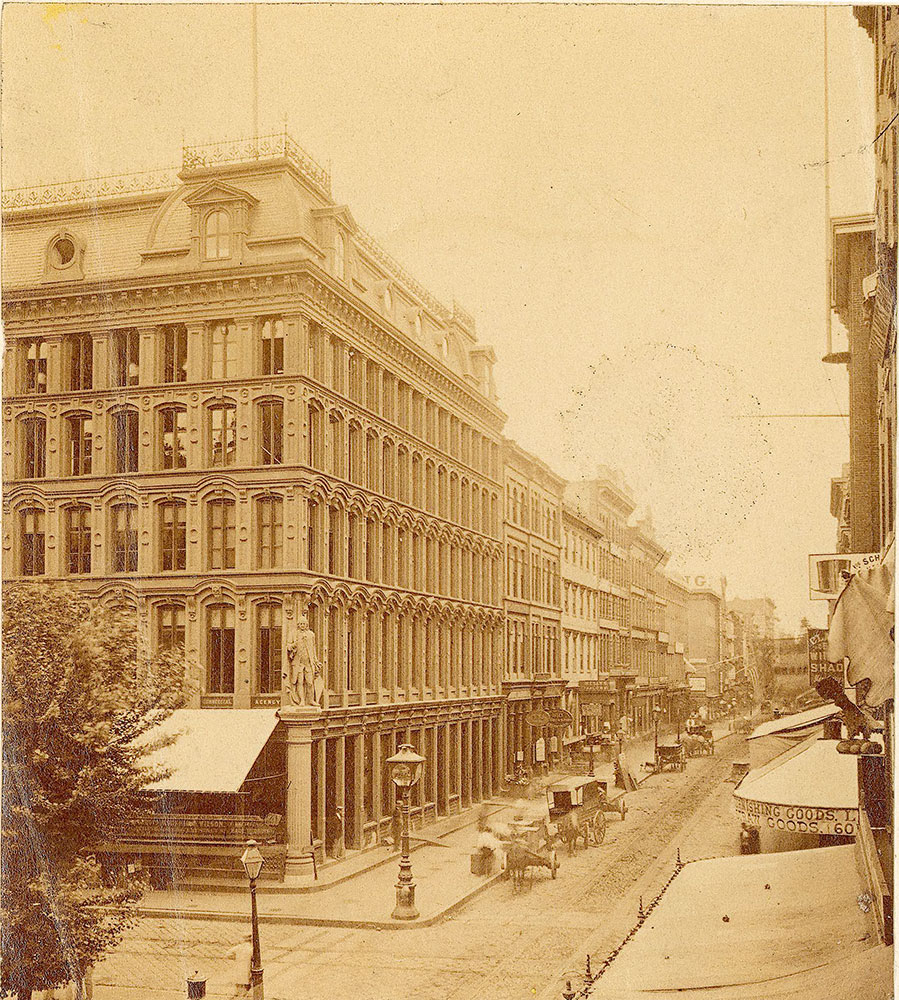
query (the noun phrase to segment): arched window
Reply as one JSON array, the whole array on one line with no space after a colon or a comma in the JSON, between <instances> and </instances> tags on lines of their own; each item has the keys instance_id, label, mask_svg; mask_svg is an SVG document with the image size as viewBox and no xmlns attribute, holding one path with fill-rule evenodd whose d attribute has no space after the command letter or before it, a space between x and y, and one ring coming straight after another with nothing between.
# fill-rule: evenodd
<instances>
[{"instance_id":1,"label":"arched window","mask_svg":"<svg viewBox=\"0 0 899 1000\"><path fill-rule=\"evenodd\" d=\"M165 408L159 411L160 445L161 463L164 470L186 468L187 428L187 413L185 408L173 406Z\"/></svg>"},{"instance_id":2,"label":"arched window","mask_svg":"<svg viewBox=\"0 0 899 1000\"><path fill-rule=\"evenodd\" d=\"M362 486L363 478L363 432L361 426L353 421L349 426L348 439L348 474L350 481Z\"/></svg>"},{"instance_id":3,"label":"arched window","mask_svg":"<svg viewBox=\"0 0 899 1000\"><path fill-rule=\"evenodd\" d=\"M158 607L157 612L157 647L161 650L169 650L184 649L185 643L185 611L183 606L175 604L165 604Z\"/></svg>"},{"instance_id":4,"label":"arched window","mask_svg":"<svg viewBox=\"0 0 899 1000\"><path fill-rule=\"evenodd\" d=\"M386 438L382 446L382 489L384 494L391 496L395 496L396 492L394 458L395 455L393 442Z\"/></svg>"},{"instance_id":5,"label":"arched window","mask_svg":"<svg viewBox=\"0 0 899 1000\"><path fill-rule=\"evenodd\" d=\"M28 508L21 511L21 571L23 576L33 576L45 574L45 515L43 510L38 508Z\"/></svg>"},{"instance_id":6,"label":"arched window","mask_svg":"<svg viewBox=\"0 0 899 1000\"><path fill-rule=\"evenodd\" d=\"M92 467L92 417L88 414L80 413L71 415L67 418L68 440L68 470L70 475L75 476L90 475Z\"/></svg>"},{"instance_id":7,"label":"arched window","mask_svg":"<svg viewBox=\"0 0 899 1000\"><path fill-rule=\"evenodd\" d=\"M211 448L210 461L212 466L229 466L234 464L236 453L236 408L233 404L221 403L209 408L210 422L210 444Z\"/></svg>"},{"instance_id":8,"label":"arched window","mask_svg":"<svg viewBox=\"0 0 899 1000\"><path fill-rule=\"evenodd\" d=\"M186 569L186 504L182 501L167 501L160 504L161 539L161 571L177 571Z\"/></svg>"},{"instance_id":9,"label":"arched window","mask_svg":"<svg viewBox=\"0 0 899 1000\"><path fill-rule=\"evenodd\" d=\"M279 400L269 400L259 403L261 465L273 465L282 463L282 454L283 402Z\"/></svg>"},{"instance_id":10,"label":"arched window","mask_svg":"<svg viewBox=\"0 0 899 1000\"><path fill-rule=\"evenodd\" d=\"M310 402L308 412L307 460L310 467L320 470L324 468L324 414L321 406L314 402Z\"/></svg>"},{"instance_id":11,"label":"arched window","mask_svg":"<svg viewBox=\"0 0 899 1000\"><path fill-rule=\"evenodd\" d=\"M230 215L222 209L215 209L206 216L204 227L204 256L206 260L219 260L226 259L231 256L231 222Z\"/></svg>"},{"instance_id":12,"label":"arched window","mask_svg":"<svg viewBox=\"0 0 899 1000\"><path fill-rule=\"evenodd\" d=\"M283 541L283 502L281 498L276 496L267 496L257 499L258 551L258 564L260 568L277 568L282 565Z\"/></svg>"},{"instance_id":13,"label":"arched window","mask_svg":"<svg viewBox=\"0 0 899 1000\"><path fill-rule=\"evenodd\" d=\"M65 510L66 533L67 572L72 575L87 574L91 572L91 508L86 505L75 505Z\"/></svg>"},{"instance_id":14,"label":"arched window","mask_svg":"<svg viewBox=\"0 0 899 1000\"><path fill-rule=\"evenodd\" d=\"M46 474L46 419L41 416L30 416L22 420L23 438L23 447L22 454L24 478L43 478Z\"/></svg>"},{"instance_id":15,"label":"arched window","mask_svg":"<svg viewBox=\"0 0 899 1000\"><path fill-rule=\"evenodd\" d=\"M257 610L256 654L257 676L257 691L264 694L277 692L281 689L282 612L281 605L273 602L258 605Z\"/></svg>"},{"instance_id":16,"label":"arched window","mask_svg":"<svg viewBox=\"0 0 899 1000\"><path fill-rule=\"evenodd\" d=\"M207 692L212 693L233 693L234 688L235 638L234 609L230 604L211 605L207 610Z\"/></svg>"},{"instance_id":17,"label":"arched window","mask_svg":"<svg viewBox=\"0 0 899 1000\"><path fill-rule=\"evenodd\" d=\"M137 573L138 551L136 517L137 506L127 503L114 505L111 509L112 527L112 553L113 559L112 572L117 573Z\"/></svg>"},{"instance_id":18,"label":"arched window","mask_svg":"<svg viewBox=\"0 0 899 1000\"><path fill-rule=\"evenodd\" d=\"M139 417L136 409L128 408L116 411L112 415L114 472L119 473L133 473L138 471L139 433Z\"/></svg>"},{"instance_id":19,"label":"arched window","mask_svg":"<svg viewBox=\"0 0 899 1000\"><path fill-rule=\"evenodd\" d=\"M220 498L209 502L207 506L208 530L208 565L210 569L231 569L235 567L235 503L232 499Z\"/></svg>"},{"instance_id":20,"label":"arched window","mask_svg":"<svg viewBox=\"0 0 899 1000\"><path fill-rule=\"evenodd\" d=\"M336 410L329 413L329 421L331 452L331 473L338 478L345 478L346 472L346 457L345 422L342 414Z\"/></svg>"},{"instance_id":21,"label":"arched window","mask_svg":"<svg viewBox=\"0 0 899 1000\"><path fill-rule=\"evenodd\" d=\"M380 479L380 451L378 435L373 431L368 432L366 444L366 482L367 488L373 492L377 492Z\"/></svg>"}]
</instances>

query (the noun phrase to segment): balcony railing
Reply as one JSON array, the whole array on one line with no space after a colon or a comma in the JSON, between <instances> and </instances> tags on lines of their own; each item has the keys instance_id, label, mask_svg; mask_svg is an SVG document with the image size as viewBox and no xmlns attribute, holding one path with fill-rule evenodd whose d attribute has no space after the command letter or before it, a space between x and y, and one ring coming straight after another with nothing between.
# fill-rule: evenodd
<instances>
[{"instance_id":1,"label":"balcony railing","mask_svg":"<svg viewBox=\"0 0 899 1000\"><path fill-rule=\"evenodd\" d=\"M114 840L121 842L138 842L143 843L161 841L172 843L240 844L251 838L263 843L283 841L281 816L270 817L205 814L171 814L167 813L132 819L115 831Z\"/></svg>"}]
</instances>

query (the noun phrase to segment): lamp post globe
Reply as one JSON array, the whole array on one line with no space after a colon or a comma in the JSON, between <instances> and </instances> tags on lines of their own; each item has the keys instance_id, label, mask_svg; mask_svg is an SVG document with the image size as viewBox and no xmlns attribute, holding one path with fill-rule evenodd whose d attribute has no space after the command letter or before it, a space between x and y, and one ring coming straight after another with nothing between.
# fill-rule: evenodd
<instances>
[{"instance_id":1,"label":"lamp post globe","mask_svg":"<svg viewBox=\"0 0 899 1000\"><path fill-rule=\"evenodd\" d=\"M264 859L255 840L248 840L245 850L241 856L240 860L249 881L251 904L252 951L251 957L250 972L251 995L254 1000L264 1000L263 971L261 964L261 960L256 897L256 883L264 864Z\"/></svg>"},{"instance_id":2,"label":"lamp post globe","mask_svg":"<svg viewBox=\"0 0 899 1000\"><path fill-rule=\"evenodd\" d=\"M396 904L392 914L393 918L399 920L412 920L418 918L419 912L415 905L415 885L412 876L409 854L409 792L420 780L425 758L418 754L412 745L404 744L399 747L398 751L385 762L389 769L390 776L400 794L402 823L401 844L401 856L398 879L396 886Z\"/></svg>"}]
</instances>

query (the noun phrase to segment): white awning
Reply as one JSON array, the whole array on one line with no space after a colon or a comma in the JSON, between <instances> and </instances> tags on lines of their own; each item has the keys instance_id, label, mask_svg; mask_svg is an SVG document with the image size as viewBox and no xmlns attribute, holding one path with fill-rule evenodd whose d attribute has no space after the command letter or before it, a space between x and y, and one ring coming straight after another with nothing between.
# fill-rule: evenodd
<instances>
[{"instance_id":1,"label":"white awning","mask_svg":"<svg viewBox=\"0 0 899 1000\"><path fill-rule=\"evenodd\" d=\"M748 739L758 739L763 737L792 732L818 725L830 718L837 716L840 710L837 706L831 703L764 723L755 728Z\"/></svg>"},{"instance_id":2,"label":"white awning","mask_svg":"<svg viewBox=\"0 0 899 1000\"><path fill-rule=\"evenodd\" d=\"M278 723L277 709L179 709L147 736L148 741L163 736L177 736L173 742L150 753L145 759L146 764L160 766L170 771L170 776L147 786L152 790L172 790L202 792L237 792Z\"/></svg>"},{"instance_id":3,"label":"white awning","mask_svg":"<svg viewBox=\"0 0 899 1000\"><path fill-rule=\"evenodd\" d=\"M871 914L858 904L866 888L858 872L853 845L799 851L722 858L688 864L673 882L659 904L594 987L593 1000L683 1000L692 996L700 1000L808 1000L825 997L890 997L892 949L879 945Z\"/></svg>"},{"instance_id":4,"label":"white awning","mask_svg":"<svg viewBox=\"0 0 899 1000\"><path fill-rule=\"evenodd\" d=\"M858 757L837 753L835 741L812 737L775 758L762 767L750 771L736 787L733 793L736 813L754 825L782 831L854 836L858 819Z\"/></svg>"}]
</instances>

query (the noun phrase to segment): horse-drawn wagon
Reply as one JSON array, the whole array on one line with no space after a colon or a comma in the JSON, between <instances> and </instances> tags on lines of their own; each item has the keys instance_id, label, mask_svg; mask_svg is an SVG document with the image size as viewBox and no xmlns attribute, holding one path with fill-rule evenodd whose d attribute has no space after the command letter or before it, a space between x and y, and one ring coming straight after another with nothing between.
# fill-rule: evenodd
<instances>
[{"instance_id":1,"label":"horse-drawn wagon","mask_svg":"<svg viewBox=\"0 0 899 1000\"><path fill-rule=\"evenodd\" d=\"M553 846L553 838L545 819L533 820L529 821L522 818L515 818L509 825L508 839L504 839L505 859L506 872L516 890L522 886L526 872L530 869L541 867L549 870L553 879L557 877L558 863L556 852Z\"/></svg>"},{"instance_id":2,"label":"horse-drawn wagon","mask_svg":"<svg viewBox=\"0 0 899 1000\"><path fill-rule=\"evenodd\" d=\"M550 828L560 840L566 843L572 854L576 849L578 839L583 839L585 848L592 842L599 845L604 840L606 829L605 812L617 812L623 820L628 809L623 794L611 797L609 791L609 781L588 776L566 778L547 787Z\"/></svg>"},{"instance_id":3,"label":"horse-drawn wagon","mask_svg":"<svg viewBox=\"0 0 899 1000\"><path fill-rule=\"evenodd\" d=\"M654 770L658 773L667 770L684 771L686 767L685 743L676 743L669 745L657 745L656 750L655 765Z\"/></svg>"}]
</instances>

